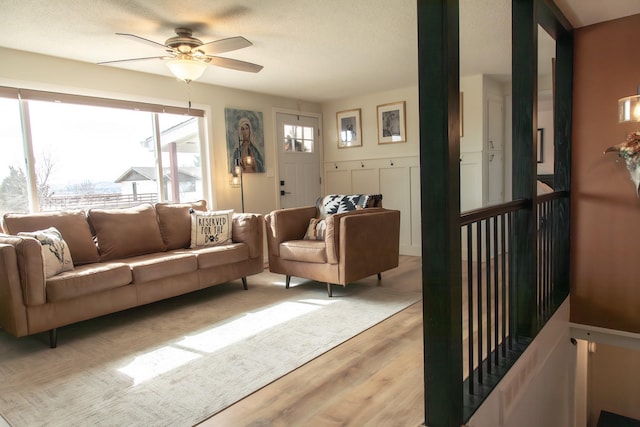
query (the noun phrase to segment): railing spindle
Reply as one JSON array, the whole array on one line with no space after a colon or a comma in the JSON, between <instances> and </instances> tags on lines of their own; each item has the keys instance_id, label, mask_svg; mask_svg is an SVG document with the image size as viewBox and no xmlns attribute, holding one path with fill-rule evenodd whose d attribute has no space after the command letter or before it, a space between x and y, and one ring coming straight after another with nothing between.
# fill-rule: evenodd
<instances>
[{"instance_id":1,"label":"railing spindle","mask_svg":"<svg viewBox=\"0 0 640 427\"><path fill-rule=\"evenodd\" d=\"M497 217L492 217L491 219L493 227L493 252L494 256L493 263L493 275L494 297L494 357L495 365L499 365L499 303L499 281L498 283L499 278L498 274L499 270L498 247L498 228Z\"/></svg>"},{"instance_id":2,"label":"railing spindle","mask_svg":"<svg viewBox=\"0 0 640 427\"><path fill-rule=\"evenodd\" d=\"M478 222L476 228L477 270L477 315L478 347L478 366L477 370L478 374L478 380L479 384L483 384L483 368L482 364L483 358L483 344L482 317L483 313L482 300L482 231L481 222Z\"/></svg>"},{"instance_id":3,"label":"railing spindle","mask_svg":"<svg viewBox=\"0 0 640 427\"><path fill-rule=\"evenodd\" d=\"M474 383L473 379L474 363L474 348L473 315L473 263L472 224L466 225L467 233L467 291L468 297L467 301L468 309L468 317L467 321L468 333L468 359L469 379L468 384L470 394L474 394Z\"/></svg>"}]
</instances>

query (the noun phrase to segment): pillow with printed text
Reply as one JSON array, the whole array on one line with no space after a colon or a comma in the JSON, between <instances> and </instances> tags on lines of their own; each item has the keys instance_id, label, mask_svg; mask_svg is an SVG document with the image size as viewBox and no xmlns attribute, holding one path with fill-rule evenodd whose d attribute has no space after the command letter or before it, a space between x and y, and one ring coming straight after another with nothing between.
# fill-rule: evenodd
<instances>
[{"instance_id":1,"label":"pillow with printed text","mask_svg":"<svg viewBox=\"0 0 640 427\"><path fill-rule=\"evenodd\" d=\"M234 210L211 211L203 211L191 210L191 240L190 247L193 248L205 246L213 246L227 244L232 242L232 219Z\"/></svg>"}]
</instances>

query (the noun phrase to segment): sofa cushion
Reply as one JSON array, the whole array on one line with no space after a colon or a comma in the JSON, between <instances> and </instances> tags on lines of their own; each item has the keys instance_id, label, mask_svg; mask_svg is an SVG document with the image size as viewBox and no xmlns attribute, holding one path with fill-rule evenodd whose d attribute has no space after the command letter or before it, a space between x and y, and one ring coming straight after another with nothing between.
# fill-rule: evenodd
<instances>
[{"instance_id":1,"label":"sofa cushion","mask_svg":"<svg viewBox=\"0 0 640 427\"><path fill-rule=\"evenodd\" d=\"M44 261L45 275L47 279L62 272L72 270L73 264L68 245L64 240L58 230L54 226L47 229L31 232L19 232L18 236L27 236L35 238L42 245L42 256Z\"/></svg>"},{"instance_id":2,"label":"sofa cushion","mask_svg":"<svg viewBox=\"0 0 640 427\"><path fill-rule=\"evenodd\" d=\"M48 228L53 226L58 230L69 247L70 254L75 265L79 265L98 262L100 258L84 211L78 210L73 211L46 212L29 214L16 214L8 213L3 216L4 227L6 232L10 234L16 235L20 232L31 232Z\"/></svg>"},{"instance_id":3,"label":"sofa cushion","mask_svg":"<svg viewBox=\"0 0 640 427\"><path fill-rule=\"evenodd\" d=\"M124 260L131 268L134 283L143 283L178 275L196 271L198 266L195 255L188 253L178 253L172 252L170 253L159 253L135 257Z\"/></svg>"},{"instance_id":4,"label":"sofa cushion","mask_svg":"<svg viewBox=\"0 0 640 427\"><path fill-rule=\"evenodd\" d=\"M163 240L167 247L167 250L171 250L183 248L187 248L190 246L191 232L191 222L190 209L201 211L207 211L207 202L204 200L188 203L156 203L155 207L157 214L161 233Z\"/></svg>"},{"instance_id":5,"label":"sofa cushion","mask_svg":"<svg viewBox=\"0 0 640 427\"><path fill-rule=\"evenodd\" d=\"M326 226L326 221L323 219L311 218L306 232L303 240L324 240L325 236Z\"/></svg>"},{"instance_id":6,"label":"sofa cushion","mask_svg":"<svg viewBox=\"0 0 640 427\"><path fill-rule=\"evenodd\" d=\"M192 249L188 251L196 256L198 263L198 268L202 269L207 268L215 267L223 265L229 265L238 262L248 260L250 255L248 245L243 243L234 243L220 246L209 246Z\"/></svg>"},{"instance_id":7,"label":"sofa cushion","mask_svg":"<svg viewBox=\"0 0 640 427\"><path fill-rule=\"evenodd\" d=\"M113 263L97 263L78 267L71 271L62 273L47 280L46 285L46 289L47 301L51 302L70 299L94 293L127 285L132 282L132 276L130 267L123 263L115 262ZM106 300L104 304L110 304Z\"/></svg>"},{"instance_id":8,"label":"sofa cushion","mask_svg":"<svg viewBox=\"0 0 640 427\"><path fill-rule=\"evenodd\" d=\"M191 242L190 247L194 248L202 246L209 246L222 245L231 242L232 234L232 226L233 210L213 211L202 212L193 210L191 212Z\"/></svg>"},{"instance_id":9,"label":"sofa cushion","mask_svg":"<svg viewBox=\"0 0 640 427\"><path fill-rule=\"evenodd\" d=\"M154 207L149 204L143 204L132 208L112 209L89 209L88 214L89 222L95 233L100 254L102 261L112 260L165 251L166 246L162 239Z\"/></svg>"},{"instance_id":10,"label":"sofa cushion","mask_svg":"<svg viewBox=\"0 0 640 427\"><path fill-rule=\"evenodd\" d=\"M327 263L326 247L324 241L316 240L294 240L281 243L280 246L280 258L287 260L315 263Z\"/></svg>"}]
</instances>

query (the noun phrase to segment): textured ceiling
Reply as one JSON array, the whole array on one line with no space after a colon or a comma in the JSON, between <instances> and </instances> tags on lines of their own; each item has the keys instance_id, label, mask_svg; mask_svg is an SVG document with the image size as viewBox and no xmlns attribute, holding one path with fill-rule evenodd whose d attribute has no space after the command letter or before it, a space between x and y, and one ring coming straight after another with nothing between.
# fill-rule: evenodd
<instances>
[{"instance_id":1,"label":"textured ceiling","mask_svg":"<svg viewBox=\"0 0 640 427\"><path fill-rule=\"evenodd\" d=\"M199 80L207 83L318 102L417 84L416 0L216 0L55 0L0 0L0 46L93 63L104 61L158 55L153 47L114 35L118 32L131 33L162 43L172 35L175 27L188 25L203 42L241 35L253 42L253 46L222 55L263 65L264 69L257 75L211 66ZM510 0L460 0L461 34L461 74L484 73L507 78L510 70ZM617 14L640 13L640 0L557 0L574 25L587 25L599 16L611 19ZM116 65L122 68L170 76L168 69L160 59ZM616 12L618 4L626 6Z\"/></svg>"}]
</instances>

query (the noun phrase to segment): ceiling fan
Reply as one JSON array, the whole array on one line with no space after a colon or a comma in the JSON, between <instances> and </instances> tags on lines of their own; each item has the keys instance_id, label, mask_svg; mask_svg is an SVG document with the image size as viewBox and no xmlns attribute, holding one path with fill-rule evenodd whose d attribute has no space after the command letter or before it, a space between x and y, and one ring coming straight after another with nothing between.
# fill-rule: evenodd
<instances>
[{"instance_id":1,"label":"ceiling fan","mask_svg":"<svg viewBox=\"0 0 640 427\"><path fill-rule=\"evenodd\" d=\"M262 70L263 66L239 60L216 56L215 55L251 46L253 44L243 37L239 36L222 39L206 43L192 36L193 32L190 28L179 27L175 29L176 36L170 38L163 44L133 34L121 33L115 34L132 39L163 50L165 54L157 56L125 59L101 62L97 64L109 64L132 61L139 61L155 59L168 60L167 64L172 73L179 79L188 83L200 77L208 65L213 65L240 71L256 73Z\"/></svg>"}]
</instances>

